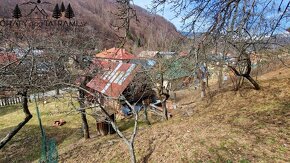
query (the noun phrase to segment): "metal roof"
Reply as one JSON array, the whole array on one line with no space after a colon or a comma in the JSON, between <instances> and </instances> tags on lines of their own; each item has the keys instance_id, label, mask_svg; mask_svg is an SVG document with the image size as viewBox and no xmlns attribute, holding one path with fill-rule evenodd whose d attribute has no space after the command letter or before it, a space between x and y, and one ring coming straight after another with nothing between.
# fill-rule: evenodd
<instances>
[{"instance_id":1,"label":"metal roof","mask_svg":"<svg viewBox=\"0 0 290 163\"><path fill-rule=\"evenodd\" d=\"M121 94L127 87L133 79L137 71L140 67L139 65L119 62L102 61L100 60L95 60L94 62L101 70L86 86L101 93L114 98L118 98Z\"/></svg>"},{"instance_id":2,"label":"metal roof","mask_svg":"<svg viewBox=\"0 0 290 163\"><path fill-rule=\"evenodd\" d=\"M143 65L141 66L145 69L149 69L153 67L157 62L155 60L147 59L134 59L129 61L131 62L130 63L141 65Z\"/></svg>"}]
</instances>

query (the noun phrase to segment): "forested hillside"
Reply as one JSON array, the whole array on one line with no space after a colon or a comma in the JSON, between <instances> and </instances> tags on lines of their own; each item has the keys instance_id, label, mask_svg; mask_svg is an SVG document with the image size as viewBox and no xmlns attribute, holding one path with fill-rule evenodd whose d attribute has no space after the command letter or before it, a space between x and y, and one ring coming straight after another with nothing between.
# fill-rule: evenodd
<instances>
[{"instance_id":1,"label":"forested hillside","mask_svg":"<svg viewBox=\"0 0 290 163\"><path fill-rule=\"evenodd\" d=\"M116 2L111 0L88 0L84 1L80 0L76 0L72 1L64 0L65 7L70 3L74 11L75 15L75 19L79 19L86 22L88 26L94 29L96 37L99 41L97 47L100 49L106 48L110 48L114 46L118 46L118 36L122 36L122 32L117 30L113 27L117 24L116 20L118 20L116 17L118 10L116 10ZM177 31L174 25L162 17L157 15L152 14L146 10L138 6L133 7L136 11L137 20L132 18L132 22L130 26L130 31L132 36L128 42L128 46L133 45L137 46L142 49L162 49L169 48L176 43L181 36ZM30 11L34 4L26 5L21 5L24 3L30 1L26 0L4 0L0 2L0 15L8 18L12 18L13 10L17 3L22 12L22 16L24 16ZM43 4L39 6L43 8L50 16L57 2L60 5L62 1L51 0L50 3L52 4Z\"/></svg>"}]
</instances>

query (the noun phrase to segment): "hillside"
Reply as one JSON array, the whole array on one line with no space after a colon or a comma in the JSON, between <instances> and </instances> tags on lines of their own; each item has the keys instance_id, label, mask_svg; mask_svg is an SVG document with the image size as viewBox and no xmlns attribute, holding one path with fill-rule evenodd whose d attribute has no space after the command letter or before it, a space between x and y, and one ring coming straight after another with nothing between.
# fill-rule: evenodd
<instances>
[{"instance_id":1,"label":"hillside","mask_svg":"<svg viewBox=\"0 0 290 163\"><path fill-rule=\"evenodd\" d=\"M118 45L117 42L118 38L116 34L120 35L120 33L113 29L112 24L116 24L116 4L114 0L88 0L84 1L80 0L76 0L72 1L64 0L64 4L66 5L70 2L74 11L76 18L84 21L88 23L95 32L96 36L98 39L98 48L101 49L106 48L110 48ZM132 38L128 44L131 47L136 44L140 44L142 49L160 49L169 48L177 39L182 37L180 33L178 33L174 25L162 17L157 15L153 15L144 9L138 6L133 6L136 11L138 21L132 20L131 28ZM24 2L28 2L28 0L5 0L0 2L0 17L11 18L13 10L16 4L16 3L21 4ZM50 0L51 5L39 5L47 11L47 13L51 13L56 3L60 3L60 1ZM20 9L22 9L22 15L25 15L30 9L24 10L28 6L20 5Z\"/></svg>"},{"instance_id":2,"label":"hillside","mask_svg":"<svg viewBox=\"0 0 290 163\"><path fill-rule=\"evenodd\" d=\"M249 161L254 162L288 162L290 159L290 146L289 141L290 127L290 86L289 69L283 69L266 74L261 77L259 81L263 88L260 92L247 88L244 89L239 92L235 92L228 90L224 90L218 93L213 91L211 100L207 101L200 101L196 93L192 94L192 90L177 92L179 99L178 104L179 108L175 112L175 117L169 121L155 124L151 127L143 126L139 133L136 143L137 156L139 161L150 162L194 162L203 161L224 162L229 161L238 162L240 161L245 162ZM83 160L101 162L105 160L109 162L124 162L129 160L125 145L117 137L112 140L109 140L113 138L103 138L100 140L91 140L85 143L85 145L78 143L73 144L61 154L62 161L71 162Z\"/></svg>"},{"instance_id":3,"label":"hillside","mask_svg":"<svg viewBox=\"0 0 290 163\"><path fill-rule=\"evenodd\" d=\"M172 112L173 116L169 121L161 121L153 115L149 116L152 126L147 126L144 122L143 116L141 112L140 129L137 136L136 145L137 158L139 162L241 162L290 162L290 141L289 137L290 133L290 71L286 68L282 68L265 74L259 77L258 81L262 88L259 92L254 90L247 85L237 93L228 88L217 91L212 87L209 100L201 100L198 93L191 88L177 92L177 98L178 108ZM51 99L47 104L41 104L40 107L42 115L43 124L49 137L56 138L61 162L129 162L129 156L127 152L127 148L120 138L116 135L102 137L96 136L95 125L95 120L89 116L91 139L86 141L82 139L79 121L81 117L76 112L72 112L69 107L69 102L64 99L58 100ZM34 117L8 144L4 149L0 151L0 162L30 162L35 161L39 158L40 140L41 136L33 103L31 103L30 108ZM2 137L16 124L23 118L20 106L12 106L14 107L1 108L0 117L0 137ZM120 129L129 133L132 128L132 121L128 119L118 123ZM59 128L52 127L53 120L66 119L67 124Z\"/></svg>"},{"instance_id":4,"label":"hillside","mask_svg":"<svg viewBox=\"0 0 290 163\"><path fill-rule=\"evenodd\" d=\"M136 140L136 149L139 162L198 162L202 161L209 162L290 162L290 141L289 137L290 133L290 77L289 69L284 68L279 70L265 74L259 78L259 82L263 90L257 91L247 87L238 92L228 90L216 91L212 90L211 96L211 100L205 101L201 101L196 93L192 93L193 90L181 91L177 93L178 101L178 109L174 111L174 118L167 122L157 123L150 127L145 125L142 126ZM73 144L61 151L61 160L68 162L82 161L89 162L129 162L129 156L127 153L127 148L119 138L113 136L111 137L92 139L83 144L83 140Z\"/></svg>"}]
</instances>

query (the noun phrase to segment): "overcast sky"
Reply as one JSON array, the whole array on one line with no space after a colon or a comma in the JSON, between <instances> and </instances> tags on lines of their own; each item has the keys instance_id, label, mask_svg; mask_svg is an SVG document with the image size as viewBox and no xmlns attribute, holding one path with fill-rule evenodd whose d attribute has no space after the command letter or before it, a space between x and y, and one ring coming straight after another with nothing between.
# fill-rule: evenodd
<instances>
[{"instance_id":1,"label":"overcast sky","mask_svg":"<svg viewBox=\"0 0 290 163\"><path fill-rule=\"evenodd\" d=\"M165 6L164 12L162 12L156 13L162 16L171 22L176 26L177 30L181 30L182 23L180 22L181 18L174 18L175 16L173 12L169 10L171 9L170 8L169 6ZM134 4L139 6L143 8L148 10L149 7L150 9L151 0L134 0Z\"/></svg>"}]
</instances>

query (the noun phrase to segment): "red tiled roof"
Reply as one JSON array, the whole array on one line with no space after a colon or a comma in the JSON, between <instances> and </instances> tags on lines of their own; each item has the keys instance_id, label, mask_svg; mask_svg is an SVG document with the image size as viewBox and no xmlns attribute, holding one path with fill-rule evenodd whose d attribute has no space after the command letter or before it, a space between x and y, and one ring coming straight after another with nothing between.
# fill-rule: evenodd
<instances>
[{"instance_id":1,"label":"red tiled roof","mask_svg":"<svg viewBox=\"0 0 290 163\"><path fill-rule=\"evenodd\" d=\"M127 87L133 79L137 71L140 67L135 64L124 63L118 62L111 62L98 60L94 60L94 64L101 69L101 73L98 73L86 86L90 88L106 95L110 97L117 98L121 95L121 94Z\"/></svg>"},{"instance_id":2,"label":"red tiled roof","mask_svg":"<svg viewBox=\"0 0 290 163\"><path fill-rule=\"evenodd\" d=\"M17 61L17 57L16 54L12 53L0 53L0 64L11 63L9 62Z\"/></svg>"},{"instance_id":3,"label":"red tiled roof","mask_svg":"<svg viewBox=\"0 0 290 163\"><path fill-rule=\"evenodd\" d=\"M179 53L179 56L182 57L187 56L189 54L187 52L183 51Z\"/></svg>"},{"instance_id":4,"label":"red tiled roof","mask_svg":"<svg viewBox=\"0 0 290 163\"><path fill-rule=\"evenodd\" d=\"M126 60L135 59L136 57L136 56L130 53L124 49L118 48L113 48L109 49L97 54L96 55L97 58L113 59L120 60Z\"/></svg>"}]
</instances>

